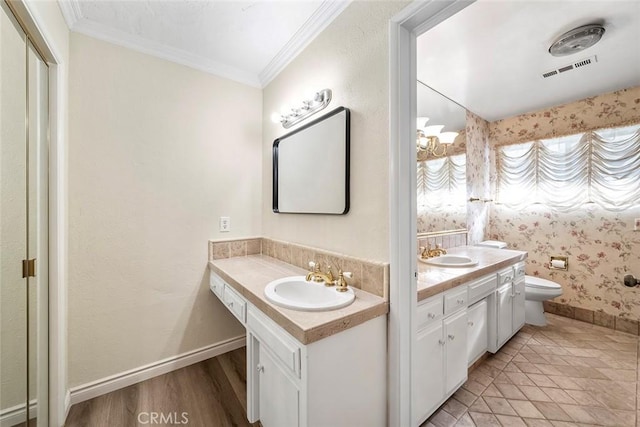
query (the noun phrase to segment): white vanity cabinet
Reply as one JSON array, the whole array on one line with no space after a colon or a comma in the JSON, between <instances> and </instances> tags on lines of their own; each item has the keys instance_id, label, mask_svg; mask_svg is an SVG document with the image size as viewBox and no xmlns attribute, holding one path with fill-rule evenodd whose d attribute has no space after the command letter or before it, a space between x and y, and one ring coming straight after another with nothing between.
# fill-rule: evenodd
<instances>
[{"instance_id":1,"label":"white vanity cabinet","mask_svg":"<svg viewBox=\"0 0 640 427\"><path fill-rule=\"evenodd\" d=\"M423 421L467 380L467 330L468 326L466 306L468 298L466 286L461 289L455 289L436 296L419 303L417 313L418 328L413 360L413 390L412 394L415 420L418 425Z\"/></svg>"},{"instance_id":2,"label":"white vanity cabinet","mask_svg":"<svg viewBox=\"0 0 640 427\"><path fill-rule=\"evenodd\" d=\"M263 427L349 427L360 425L384 427L387 421L386 402L387 333L386 328L386 316L380 316L340 332L307 344L301 343L257 307L242 296L212 271L209 288L247 328L247 417L249 422L260 421Z\"/></svg>"},{"instance_id":3,"label":"white vanity cabinet","mask_svg":"<svg viewBox=\"0 0 640 427\"><path fill-rule=\"evenodd\" d=\"M417 331L413 349L412 370L412 396L414 425L420 425L466 381L469 366L488 351L495 352L525 324L525 284L524 261L495 272L419 302L416 310Z\"/></svg>"},{"instance_id":4,"label":"white vanity cabinet","mask_svg":"<svg viewBox=\"0 0 640 427\"><path fill-rule=\"evenodd\" d=\"M524 269L524 263L520 263L501 271L497 274L498 280L498 289L496 295L496 334L495 341L490 342L490 351L495 352L511 338L525 324L525 292Z\"/></svg>"},{"instance_id":5,"label":"white vanity cabinet","mask_svg":"<svg viewBox=\"0 0 640 427\"><path fill-rule=\"evenodd\" d=\"M476 303L468 309L468 340L467 355L468 365L471 365L487 351L489 347L488 322L488 304L486 299L483 299Z\"/></svg>"}]
</instances>

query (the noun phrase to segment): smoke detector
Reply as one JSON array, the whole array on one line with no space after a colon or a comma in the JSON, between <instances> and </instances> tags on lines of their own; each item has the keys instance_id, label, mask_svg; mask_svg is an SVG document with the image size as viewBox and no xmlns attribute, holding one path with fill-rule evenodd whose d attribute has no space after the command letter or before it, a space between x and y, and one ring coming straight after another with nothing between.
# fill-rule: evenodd
<instances>
[{"instance_id":1,"label":"smoke detector","mask_svg":"<svg viewBox=\"0 0 640 427\"><path fill-rule=\"evenodd\" d=\"M563 34L553 42L549 49L549 53L554 56L564 56L579 52L592 46L598 42L602 37L606 29L601 24L590 24L575 28Z\"/></svg>"}]
</instances>

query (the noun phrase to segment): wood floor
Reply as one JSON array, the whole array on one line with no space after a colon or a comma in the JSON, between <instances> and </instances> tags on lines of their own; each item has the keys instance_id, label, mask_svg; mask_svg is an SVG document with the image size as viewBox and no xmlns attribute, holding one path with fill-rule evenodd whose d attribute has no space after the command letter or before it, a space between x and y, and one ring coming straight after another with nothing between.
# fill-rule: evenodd
<instances>
[{"instance_id":1,"label":"wood floor","mask_svg":"<svg viewBox=\"0 0 640 427\"><path fill-rule=\"evenodd\" d=\"M246 350L245 347L187 367L72 406L65 427L135 427L141 425L165 426L186 425L194 427L259 426L259 423L251 424L246 419ZM150 422L154 412L156 422Z\"/></svg>"}]
</instances>

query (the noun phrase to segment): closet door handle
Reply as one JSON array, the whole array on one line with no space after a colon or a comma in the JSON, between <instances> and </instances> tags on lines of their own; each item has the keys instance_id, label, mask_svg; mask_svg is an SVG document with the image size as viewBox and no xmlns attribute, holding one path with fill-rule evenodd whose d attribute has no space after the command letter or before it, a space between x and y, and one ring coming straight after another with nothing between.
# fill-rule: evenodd
<instances>
[{"instance_id":1,"label":"closet door handle","mask_svg":"<svg viewBox=\"0 0 640 427\"><path fill-rule=\"evenodd\" d=\"M264 372L264 366L260 364L258 364L257 367L257 372L262 373Z\"/></svg>"},{"instance_id":2,"label":"closet door handle","mask_svg":"<svg viewBox=\"0 0 640 427\"><path fill-rule=\"evenodd\" d=\"M449 334L448 337L449 340L453 341L455 338L455 336L451 334Z\"/></svg>"}]
</instances>

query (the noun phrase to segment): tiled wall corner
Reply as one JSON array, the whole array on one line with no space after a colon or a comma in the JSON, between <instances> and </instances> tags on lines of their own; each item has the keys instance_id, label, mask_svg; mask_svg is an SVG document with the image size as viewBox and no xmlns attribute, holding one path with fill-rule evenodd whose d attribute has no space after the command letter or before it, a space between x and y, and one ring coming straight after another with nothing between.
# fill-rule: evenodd
<instances>
[{"instance_id":1,"label":"tiled wall corner","mask_svg":"<svg viewBox=\"0 0 640 427\"><path fill-rule=\"evenodd\" d=\"M635 335L640 335L640 322L634 319L625 318L609 314L602 311L597 311L568 305L551 301L544 301L543 304L545 312L565 317L582 321L610 329Z\"/></svg>"},{"instance_id":2,"label":"tiled wall corner","mask_svg":"<svg viewBox=\"0 0 640 427\"><path fill-rule=\"evenodd\" d=\"M349 285L381 297L388 299L389 279L389 264L365 260L334 252L326 251L311 247L265 238L262 244L263 255L272 257L307 270L309 261L313 261L323 266L331 265L334 275L339 270L351 272L354 278L348 280Z\"/></svg>"},{"instance_id":3,"label":"tiled wall corner","mask_svg":"<svg viewBox=\"0 0 640 427\"><path fill-rule=\"evenodd\" d=\"M249 238L247 239L217 240L213 241L209 240L209 260L222 259L233 257L252 255L259 254L262 252L262 238Z\"/></svg>"},{"instance_id":4,"label":"tiled wall corner","mask_svg":"<svg viewBox=\"0 0 640 427\"><path fill-rule=\"evenodd\" d=\"M449 249L455 247L467 245L467 232L452 233L447 231L440 233L435 232L426 237L418 237L418 253L421 253L420 247L429 247L434 248L438 245L444 249Z\"/></svg>"}]
</instances>

